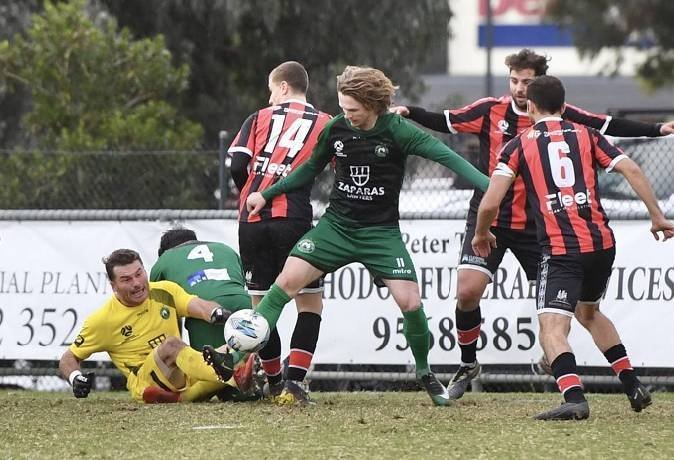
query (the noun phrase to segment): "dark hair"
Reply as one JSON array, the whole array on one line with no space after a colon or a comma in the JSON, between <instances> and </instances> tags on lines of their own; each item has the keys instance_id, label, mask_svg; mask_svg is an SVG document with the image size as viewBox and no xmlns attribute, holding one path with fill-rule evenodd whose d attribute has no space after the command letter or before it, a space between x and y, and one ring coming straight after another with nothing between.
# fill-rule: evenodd
<instances>
[{"instance_id":1,"label":"dark hair","mask_svg":"<svg viewBox=\"0 0 674 460\"><path fill-rule=\"evenodd\" d=\"M108 256L103 258L102 261L104 263L108 277L112 281L114 281L114 267L128 265L137 260L142 264L142 261L138 252L130 249L117 249Z\"/></svg>"},{"instance_id":2,"label":"dark hair","mask_svg":"<svg viewBox=\"0 0 674 460\"><path fill-rule=\"evenodd\" d=\"M525 48L516 53L508 55L505 59L505 63L509 70L515 70L520 71L526 69L533 69L535 76L546 75L548 68L548 62L550 58L546 56L537 54L533 51Z\"/></svg>"},{"instance_id":3,"label":"dark hair","mask_svg":"<svg viewBox=\"0 0 674 460\"><path fill-rule=\"evenodd\" d=\"M271 80L276 83L284 81L294 90L303 94L307 93L309 82L307 71L299 62L293 61L288 61L281 64L272 70L270 74Z\"/></svg>"},{"instance_id":4,"label":"dark hair","mask_svg":"<svg viewBox=\"0 0 674 460\"><path fill-rule=\"evenodd\" d=\"M165 251L188 241L193 241L197 240L196 233L192 230L184 228L173 228L175 229L170 229L163 233L160 242L158 253L160 257Z\"/></svg>"},{"instance_id":5,"label":"dark hair","mask_svg":"<svg viewBox=\"0 0 674 460\"><path fill-rule=\"evenodd\" d=\"M561 112L565 101L565 90L561 81L557 77L544 75L536 78L527 86L527 99L535 103L539 110L545 113L554 113Z\"/></svg>"}]
</instances>

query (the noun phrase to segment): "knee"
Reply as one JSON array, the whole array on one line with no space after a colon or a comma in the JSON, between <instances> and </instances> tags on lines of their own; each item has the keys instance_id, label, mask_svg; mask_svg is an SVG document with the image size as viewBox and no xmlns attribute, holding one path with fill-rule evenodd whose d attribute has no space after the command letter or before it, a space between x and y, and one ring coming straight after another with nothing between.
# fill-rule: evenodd
<instances>
[{"instance_id":1,"label":"knee","mask_svg":"<svg viewBox=\"0 0 674 460\"><path fill-rule=\"evenodd\" d=\"M585 327L587 327L591 325L595 318L596 309L589 307L591 308L577 308L575 312L575 317L579 323Z\"/></svg>"},{"instance_id":2,"label":"knee","mask_svg":"<svg viewBox=\"0 0 674 460\"><path fill-rule=\"evenodd\" d=\"M297 286L298 284L296 277L291 274L286 270L283 270L278 276L275 281L275 284L283 290L288 296L292 298L296 296L299 291L303 286Z\"/></svg>"},{"instance_id":3,"label":"knee","mask_svg":"<svg viewBox=\"0 0 674 460\"><path fill-rule=\"evenodd\" d=\"M457 288L457 306L459 310L466 311L474 310L478 306L484 291L482 285L480 285L469 283L460 283Z\"/></svg>"},{"instance_id":4,"label":"knee","mask_svg":"<svg viewBox=\"0 0 674 460\"><path fill-rule=\"evenodd\" d=\"M168 337L157 349L157 353L160 360L165 363L170 365L175 362L177 356L180 350L186 346L179 338L175 337Z\"/></svg>"},{"instance_id":5,"label":"knee","mask_svg":"<svg viewBox=\"0 0 674 460\"><path fill-rule=\"evenodd\" d=\"M402 312L412 312L418 310L421 306L421 299L418 293L409 293L409 294L400 299L399 299L398 303L399 307Z\"/></svg>"}]
</instances>

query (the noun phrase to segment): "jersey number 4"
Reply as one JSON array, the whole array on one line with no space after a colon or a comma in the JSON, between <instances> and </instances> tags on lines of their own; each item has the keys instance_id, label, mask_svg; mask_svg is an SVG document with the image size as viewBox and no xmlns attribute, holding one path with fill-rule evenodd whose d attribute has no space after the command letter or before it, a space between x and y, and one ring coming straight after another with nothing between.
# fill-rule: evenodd
<instances>
[{"instance_id":1,"label":"jersey number 4","mask_svg":"<svg viewBox=\"0 0 674 460\"><path fill-rule=\"evenodd\" d=\"M214 258L213 254L210 250L207 245L203 244L196 246L191 250L187 256L188 260L198 259L202 259L206 262L212 262Z\"/></svg>"},{"instance_id":2,"label":"jersey number 4","mask_svg":"<svg viewBox=\"0 0 674 460\"><path fill-rule=\"evenodd\" d=\"M269 139L263 151L271 155L277 146L289 149L287 157L292 158L301 150L312 127L313 121L309 119L299 118L295 119L291 125L283 132L282 131L286 116L281 114L276 114L271 117L272 122Z\"/></svg>"}]
</instances>

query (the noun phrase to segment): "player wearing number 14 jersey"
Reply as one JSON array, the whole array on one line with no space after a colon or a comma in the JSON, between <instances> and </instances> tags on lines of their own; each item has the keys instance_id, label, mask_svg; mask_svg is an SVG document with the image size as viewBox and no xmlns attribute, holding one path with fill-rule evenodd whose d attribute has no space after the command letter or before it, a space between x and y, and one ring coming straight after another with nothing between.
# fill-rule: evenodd
<instances>
[{"instance_id":1,"label":"player wearing number 14 jersey","mask_svg":"<svg viewBox=\"0 0 674 460\"><path fill-rule=\"evenodd\" d=\"M273 69L269 76L270 106L253 113L244 123L228 151L232 158L231 174L240 193L239 226L239 246L249 290L255 306L267 292L281 270L290 251L299 238L311 228L313 215L310 199L311 184L276 197L257 215L250 215L245 207L246 199L251 193L264 191L304 163L309 157L323 128L331 116L316 109L305 100L309 82L307 72L301 64L290 60ZM278 332L273 329L268 345L258 353L267 377L271 394L280 403L308 402L308 395L302 383L311 364L318 338L322 311L322 279L318 279L305 286L296 300L298 318L291 342L286 385L282 384L281 345Z\"/></svg>"},{"instance_id":2,"label":"player wearing number 14 jersey","mask_svg":"<svg viewBox=\"0 0 674 460\"><path fill-rule=\"evenodd\" d=\"M538 238L542 251L537 280L537 310L540 328L540 341L565 402L561 406L534 417L540 420L581 419L589 417L589 409L578 373L575 357L567 339L573 315L592 333L594 341L620 379L633 409L638 412L651 404L651 395L636 376L614 324L599 311L599 304L608 284L615 255L615 239L601 204L597 182L597 168L622 173L645 204L652 221L651 231L656 239L663 233L665 241L674 235L674 224L666 220L648 181L638 166L594 129L562 119L565 90L558 78L542 75L529 84L527 91L527 108L534 125L516 137L503 148L489 186L480 203L472 249L482 257L487 257L496 244L496 236L488 230L516 176L521 178L536 225Z\"/></svg>"}]
</instances>

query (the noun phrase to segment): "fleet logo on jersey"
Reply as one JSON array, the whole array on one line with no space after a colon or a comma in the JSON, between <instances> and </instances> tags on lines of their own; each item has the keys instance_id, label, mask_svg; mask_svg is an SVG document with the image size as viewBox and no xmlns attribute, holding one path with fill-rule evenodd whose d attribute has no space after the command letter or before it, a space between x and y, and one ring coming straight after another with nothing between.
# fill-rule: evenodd
<instances>
[{"instance_id":1,"label":"fleet logo on jersey","mask_svg":"<svg viewBox=\"0 0 674 460\"><path fill-rule=\"evenodd\" d=\"M507 133L509 127L509 123L505 120L502 119L497 122L497 126L499 130L503 133Z\"/></svg>"},{"instance_id":2,"label":"fleet logo on jersey","mask_svg":"<svg viewBox=\"0 0 674 460\"><path fill-rule=\"evenodd\" d=\"M584 192L578 192L572 195L559 192L555 194L549 194L544 196L548 200L546 203L546 207L549 212L556 213L571 207L575 206L579 209L590 206L592 204L590 190L588 189Z\"/></svg>"},{"instance_id":3,"label":"fleet logo on jersey","mask_svg":"<svg viewBox=\"0 0 674 460\"><path fill-rule=\"evenodd\" d=\"M122 327L120 331L121 335L125 337L130 337L132 334L132 326L128 325L126 325Z\"/></svg>"},{"instance_id":4,"label":"fleet logo on jersey","mask_svg":"<svg viewBox=\"0 0 674 460\"><path fill-rule=\"evenodd\" d=\"M378 144L375 148L374 152L377 157L382 158L386 158L389 152L389 150L387 146L382 144Z\"/></svg>"},{"instance_id":5,"label":"fleet logo on jersey","mask_svg":"<svg viewBox=\"0 0 674 460\"><path fill-rule=\"evenodd\" d=\"M315 249L315 243L310 239L304 238L306 239L303 239L297 243L297 247L300 252L307 253L312 253Z\"/></svg>"},{"instance_id":6,"label":"fleet logo on jersey","mask_svg":"<svg viewBox=\"0 0 674 460\"><path fill-rule=\"evenodd\" d=\"M292 169L292 165L280 163L270 162L270 159L267 157L256 157L252 170L254 174L258 175L262 174L272 176L281 176L285 177Z\"/></svg>"},{"instance_id":7,"label":"fleet logo on jersey","mask_svg":"<svg viewBox=\"0 0 674 460\"><path fill-rule=\"evenodd\" d=\"M344 157L348 156L347 155L343 153L344 145L342 141L338 140L334 142L333 146L335 150L335 156Z\"/></svg>"},{"instance_id":8,"label":"fleet logo on jersey","mask_svg":"<svg viewBox=\"0 0 674 460\"><path fill-rule=\"evenodd\" d=\"M351 178L354 184L360 187L366 185L369 180L370 167L366 165L367 166L350 166L350 172Z\"/></svg>"},{"instance_id":9,"label":"fleet logo on jersey","mask_svg":"<svg viewBox=\"0 0 674 460\"><path fill-rule=\"evenodd\" d=\"M169 318L170 316L170 311L168 307L164 306L162 306L162 307L160 310L160 316L165 320Z\"/></svg>"}]
</instances>

